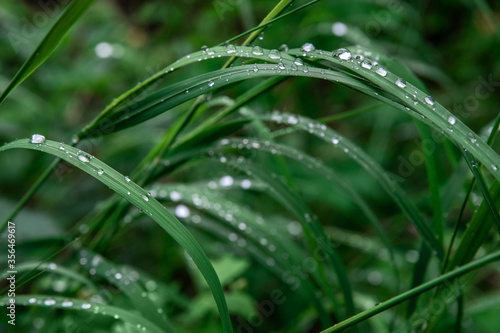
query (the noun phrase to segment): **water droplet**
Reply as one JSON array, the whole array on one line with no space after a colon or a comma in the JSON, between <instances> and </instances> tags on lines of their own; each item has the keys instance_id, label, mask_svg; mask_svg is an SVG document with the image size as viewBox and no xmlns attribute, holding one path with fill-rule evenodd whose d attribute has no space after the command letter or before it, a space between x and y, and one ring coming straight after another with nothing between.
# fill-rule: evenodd
<instances>
[{"instance_id":1,"label":"water droplet","mask_svg":"<svg viewBox=\"0 0 500 333\"><path fill-rule=\"evenodd\" d=\"M147 195L143 195L141 196L144 201L148 202L149 201L149 197Z\"/></svg>"},{"instance_id":2,"label":"water droplet","mask_svg":"<svg viewBox=\"0 0 500 333\"><path fill-rule=\"evenodd\" d=\"M267 257L266 264L269 266L274 266L275 264L276 263L274 258L269 257L268 259Z\"/></svg>"},{"instance_id":3,"label":"water droplet","mask_svg":"<svg viewBox=\"0 0 500 333\"><path fill-rule=\"evenodd\" d=\"M498 167L497 166L493 164L492 166L491 164L491 168L495 171L499 170L498 169Z\"/></svg>"},{"instance_id":4,"label":"water droplet","mask_svg":"<svg viewBox=\"0 0 500 333\"><path fill-rule=\"evenodd\" d=\"M87 163L90 162L90 159L88 155L84 154L80 154L79 153L78 158L81 162Z\"/></svg>"},{"instance_id":5,"label":"water droplet","mask_svg":"<svg viewBox=\"0 0 500 333\"><path fill-rule=\"evenodd\" d=\"M69 307L73 306L73 302L69 301L64 301L61 303L62 307Z\"/></svg>"},{"instance_id":6,"label":"water droplet","mask_svg":"<svg viewBox=\"0 0 500 333\"><path fill-rule=\"evenodd\" d=\"M45 137L43 135L37 134L33 134L31 137L30 143L37 144L41 144L45 142Z\"/></svg>"},{"instance_id":7,"label":"water droplet","mask_svg":"<svg viewBox=\"0 0 500 333\"><path fill-rule=\"evenodd\" d=\"M83 303L81 306L82 309L89 309L91 308L91 304L87 303Z\"/></svg>"},{"instance_id":8,"label":"water droplet","mask_svg":"<svg viewBox=\"0 0 500 333\"><path fill-rule=\"evenodd\" d=\"M129 177L127 176L124 177L126 182L130 182L131 181Z\"/></svg>"},{"instance_id":9,"label":"water droplet","mask_svg":"<svg viewBox=\"0 0 500 333\"><path fill-rule=\"evenodd\" d=\"M61 145L59 148L60 150L65 151L65 148Z\"/></svg>"},{"instance_id":10,"label":"water droplet","mask_svg":"<svg viewBox=\"0 0 500 333\"><path fill-rule=\"evenodd\" d=\"M264 38L264 32L263 31L259 34L258 38L259 40L263 40Z\"/></svg>"},{"instance_id":11,"label":"water droplet","mask_svg":"<svg viewBox=\"0 0 500 333\"><path fill-rule=\"evenodd\" d=\"M43 302L45 304L43 305L50 306L55 305L56 303L56 301L51 299L48 299Z\"/></svg>"},{"instance_id":12,"label":"water droplet","mask_svg":"<svg viewBox=\"0 0 500 333\"><path fill-rule=\"evenodd\" d=\"M260 56L264 54L264 53L261 47L257 46L254 46L252 49L251 53L254 55Z\"/></svg>"},{"instance_id":13,"label":"water droplet","mask_svg":"<svg viewBox=\"0 0 500 333\"><path fill-rule=\"evenodd\" d=\"M32 304L36 302L37 301L36 298L29 298L28 301L28 303Z\"/></svg>"},{"instance_id":14,"label":"water droplet","mask_svg":"<svg viewBox=\"0 0 500 333\"><path fill-rule=\"evenodd\" d=\"M396 86L397 86L403 89L407 86L406 81L400 78L398 78L395 82Z\"/></svg>"},{"instance_id":15,"label":"water droplet","mask_svg":"<svg viewBox=\"0 0 500 333\"><path fill-rule=\"evenodd\" d=\"M238 237L237 234L233 233L230 233L228 236L228 237L231 242L233 242L237 241Z\"/></svg>"},{"instance_id":16,"label":"water droplet","mask_svg":"<svg viewBox=\"0 0 500 333\"><path fill-rule=\"evenodd\" d=\"M97 171L98 175L103 175L104 174L104 170L101 168Z\"/></svg>"},{"instance_id":17,"label":"water droplet","mask_svg":"<svg viewBox=\"0 0 500 333\"><path fill-rule=\"evenodd\" d=\"M219 181L220 185L226 187L227 187L232 185L234 181L233 177L226 175L227 176L223 176Z\"/></svg>"},{"instance_id":18,"label":"water droplet","mask_svg":"<svg viewBox=\"0 0 500 333\"><path fill-rule=\"evenodd\" d=\"M285 44L283 44L279 47L279 51L282 52L288 52L289 49L287 45Z\"/></svg>"},{"instance_id":19,"label":"water droplet","mask_svg":"<svg viewBox=\"0 0 500 333\"><path fill-rule=\"evenodd\" d=\"M371 61L368 59L366 59L362 62L361 67L362 67L366 69L372 69L373 66Z\"/></svg>"},{"instance_id":20,"label":"water droplet","mask_svg":"<svg viewBox=\"0 0 500 333\"><path fill-rule=\"evenodd\" d=\"M449 124L454 125L456 122L456 118L452 116L449 116L447 120Z\"/></svg>"},{"instance_id":21,"label":"water droplet","mask_svg":"<svg viewBox=\"0 0 500 333\"><path fill-rule=\"evenodd\" d=\"M178 217L183 218L187 218L190 214L190 212L189 208L184 205L181 204L181 205L176 206L175 211L175 215Z\"/></svg>"},{"instance_id":22,"label":"water droplet","mask_svg":"<svg viewBox=\"0 0 500 333\"><path fill-rule=\"evenodd\" d=\"M424 99L425 103L432 106L433 105L435 104L434 101L431 96L426 96Z\"/></svg>"},{"instance_id":23,"label":"water droplet","mask_svg":"<svg viewBox=\"0 0 500 333\"><path fill-rule=\"evenodd\" d=\"M278 67L281 71L282 70L286 69L285 65L280 61L278 65Z\"/></svg>"},{"instance_id":24,"label":"water droplet","mask_svg":"<svg viewBox=\"0 0 500 333\"><path fill-rule=\"evenodd\" d=\"M384 77L386 76L388 72L387 71L385 68L381 67L380 67L376 69L375 73L376 73L381 76Z\"/></svg>"},{"instance_id":25,"label":"water droplet","mask_svg":"<svg viewBox=\"0 0 500 333\"><path fill-rule=\"evenodd\" d=\"M333 56L338 58L342 60L350 60L352 56L352 54L348 49L344 48L339 48L333 55Z\"/></svg>"},{"instance_id":26,"label":"water droplet","mask_svg":"<svg viewBox=\"0 0 500 333\"><path fill-rule=\"evenodd\" d=\"M311 52L315 51L315 48L313 44L311 43L306 43L302 45L301 50L305 52Z\"/></svg>"},{"instance_id":27,"label":"water droplet","mask_svg":"<svg viewBox=\"0 0 500 333\"><path fill-rule=\"evenodd\" d=\"M209 81L208 85L209 87L213 87L215 83L213 81Z\"/></svg>"},{"instance_id":28,"label":"water droplet","mask_svg":"<svg viewBox=\"0 0 500 333\"><path fill-rule=\"evenodd\" d=\"M279 51L275 49L274 49L270 51L269 55L268 55L270 59L276 60L277 59L281 59L281 55Z\"/></svg>"},{"instance_id":29,"label":"water droplet","mask_svg":"<svg viewBox=\"0 0 500 333\"><path fill-rule=\"evenodd\" d=\"M114 275L115 279L119 280L123 278L121 277L123 277L121 273L117 273Z\"/></svg>"},{"instance_id":30,"label":"water droplet","mask_svg":"<svg viewBox=\"0 0 500 333\"><path fill-rule=\"evenodd\" d=\"M289 117L288 115L287 122L288 124L292 124L293 125L298 123L298 121L297 117L296 117L292 115L290 115Z\"/></svg>"},{"instance_id":31,"label":"water droplet","mask_svg":"<svg viewBox=\"0 0 500 333\"><path fill-rule=\"evenodd\" d=\"M334 145L337 145L338 144L340 140L336 137L333 137L332 140L331 140Z\"/></svg>"},{"instance_id":32,"label":"water droplet","mask_svg":"<svg viewBox=\"0 0 500 333\"><path fill-rule=\"evenodd\" d=\"M226 47L226 52L229 54L236 53L236 47L232 44L228 44Z\"/></svg>"},{"instance_id":33,"label":"water droplet","mask_svg":"<svg viewBox=\"0 0 500 333\"><path fill-rule=\"evenodd\" d=\"M241 181L241 188L244 189L248 189L250 188L252 184L250 180L249 179L245 179Z\"/></svg>"},{"instance_id":34,"label":"water droplet","mask_svg":"<svg viewBox=\"0 0 500 333\"><path fill-rule=\"evenodd\" d=\"M347 32L348 28L347 27L344 23L340 22L336 22L332 24L332 33L336 36L340 37L344 36Z\"/></svg>"}]
</instances>

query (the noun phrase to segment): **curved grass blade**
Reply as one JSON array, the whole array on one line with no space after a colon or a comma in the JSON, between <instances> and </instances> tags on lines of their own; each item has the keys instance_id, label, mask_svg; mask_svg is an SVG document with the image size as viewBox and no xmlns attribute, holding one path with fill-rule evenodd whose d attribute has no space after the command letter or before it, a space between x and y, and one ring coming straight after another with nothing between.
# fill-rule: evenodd
<instances>
[{"instance_id":1,"label":"curved grass blade","mask_svg":"<svg viewBox=\"0 0 500 333\"><path fill-rule=\"evenodd\" d=\"M307 206L299 197L295 195L282 183L270 175L264 170L249 161L243 161L229 158L225 158L221 162L231 166L264 183L268 186L268 193L297 217L302 226L310 247L310 251L314 253L320 249L323 253L337 277L339 285L345 301L346 312L346 316L350 316L354 311L354 304L352 294L352 288L344 265L339 255L327 237L321 225L313 215ZM333 304L337 304L331 290L323 286L324 291L329 293ZM325 263L316 256L312 256L318 263L318 268L324 267ZM325 277L322 277L324 285L326 282Z\"/></svg>"},{"instance_id":2,"label":"curved grass blade","mask_svg":"<svg viewBox=\"0 0 500 333\"><path fill-rule=\"evenodd\" d=\"M232 332L232 328L228 310L220 282L214 269L200 245L181 223L163 206L140 187L129 179L96 158L74 147L48 140L40 144L30 143L29 139L21 139L1 146L0 151L16 148L21 148L42 151L58 157L66 161L92 176L121 196L149 216L166 231L186 250L200 270L210 287L219 310L222 320L223 327L225 332Z\"/></svg>"},{"instance_id":3,"label":"curved grass blade","mask_svg":"<svg viewBox=\"0 0 500 333\"><path fill-rule=\"evenodd\" d=\"M41 65L52 53L56 48L62 39L70 29L81 17L94 2L96 0L73 0L68 6L40 43L16 74L0 97L0 105L3 102L13 89L23 81Z\"/></svg>"},{"instance_id":4,"label":"curved grass blade","mask_svg":"<svg viewBox=\"0 0 500 333\"><path fill-rule=\"evenodd\" d=\"M140 315L116 306L105 304L85 301L78 299L57 296L39 295L16 295L16 305L27 306L45 307L46 308L70 310L90 312L122 321L147 332L158 333L164 333L165 331ZM0 299L0 305L5 306L9 303L9 298L4 297Z\"/></svg>"},{"instance_id":5,"label":"curved grass blade","mask_svg":"<svg viewBox=\"0 0 500 333\"><path fill-rule=\"evenodd\" d=\"M378 218L366 201L359 195L359 193L350 186L338 175L334 171L327 167L320 161L298 150L284 145L251 139L224 139L218 143L220 147L229 146L233 148L265 151L274 154L282 155L294 160L323 175L328 181L337 186L341 187L346 194L351 197L352 201L357 205L374 228L379 236L382 242L386 247L394 267L397 268L395 260L395 252L393 247L383 229Z\"/></svg>"},{"instance_id":6,"label":"curved grass blade","mask_svg":"<svg viewBox=\"0 0 500 333\"><path fill-rule=\"evenodd\" d=\"M300 129L311 134L343 151L376 179L384 189L393 199L407 216L419 232L423 239L436 255L441 258L444 256L444 252L435 235L428 225L424 220L417 209L396 181L390 177L380 165L356 145L330 128L325 125L306 117L275 112L271 115L263 116L263 119L281 124L283 123Z\"/></svg>"},{"instance_id":7,"label":"curved grass blade","mask_svg":"<svg viewBox=\"0 0 500 333\"><path fill-rule=\"evenodd\" d=\"M95 275L105 278L108 282L116 287L129 298L130 302L146 319L163 328L165 332L171 333L176 331L172 325L162 313L160 308L153 303L150 298L144 296L145 290L137 281L126 267L116 265L106 260L100 255L83 250L80 250L80 263L84 263L83 266L95 270Z\"/></svg>"},{"instance_id":8,"label":"curved grass blade","mask_svg":"<svg viewBox=\"0 0 500 333\"><path fill-rule=\"evenodd\" d=\"M473 262L469 263L454 270L438 277L415 288L411 289L377 305L370 309L362 312L321 332L322 333L329 333L338 332L355 325L371 317L387 310L413 297L431 289L445 282L463 275L470 272L478 269L493 262L500 260L500 250L489 255L483 257Z\"/></svg>"}]
</instances>

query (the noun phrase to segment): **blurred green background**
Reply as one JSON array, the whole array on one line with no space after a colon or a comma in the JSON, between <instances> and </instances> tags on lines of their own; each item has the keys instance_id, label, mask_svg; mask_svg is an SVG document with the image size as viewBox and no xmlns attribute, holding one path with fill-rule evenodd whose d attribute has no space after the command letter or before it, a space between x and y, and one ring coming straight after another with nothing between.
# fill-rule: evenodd
<instances>
[{"instance_id":1,"label":"blurred green background","mask_svg":"<svg viewBox=\"0 0 500 333\"><path fill-rule=\"evenodd\" d=\"M275 5L275 1L225 0L203 1L103 1L95 3L46 62L9 96L0 109L0 143L40 133L52 140L70 143L72 135L96 116L115 97L181 57L206 45L214 46L257 25ZM254 44L267 48L299 47L307 41L326 51L357 44L379 50L409 67L426 85L431 95L477 133L485 133L500 110L500 31L477 4L482 1L403 1L323 0L270 26ZM154 276L171 287L168 293L180 299L173 307L177 320L191 327L191 331L217 331L219 319L208 292L197 286L196 275L186 264L186 258L170 238L144 217L116 238L101 254L117 263L131 265ZM390 265L379 252L366 250L366 243L354 245L358 233L367 239L375 239L375 231L359 219L358 209L339 190L317 185L320 177L299 165L291 164L290 169L296 180L296 186L323 225L341 229L348 235L331 232L358 291L370 296L367 305L394 296L393 282L389 276ZM78 170L68 166L59 168L18 217L20 260L40 259L52 249L51 240L68 237L71 228L112 192ZM428 217L432 216L425 168L422 162L408 164L420 144L418 131L412 119L385 106L328 124L362 147L400 180L402 186ZM325 161L336 170L372 204L390 238L406 260L402 264L402 285L408 287L412 265L419 242L416 233L375 181L353 162L311 136L296 134L281 140ZM62 11L64 1L2 1L0 7L0 90L5 87ZM262 112L269 112L275 109L316 118L347 112L373 103L370 98L326 81L293 77L251 103L250 107ZM255 303L266 299L275 288L285 289L281 281L251 259L219 241L194 230L195 234L216 264L219 274L227 274L226 289L233 292L229 302L235 316L256 313ZM130 173L179 114L190 106L186 104L141 125L80 146L125 175ZM0 153L0 218L4 218L23 194L52 160L51 156L25 151ZM286 300L257 332L315 332L314 312L294 303L294 292L286 291ZM500 306L497 302L489 311L469 314L465 323L479 332L494 332L500 325L499 317L492 315ZM441 167L439 174L441 185L445 186L459 158L458 151L440 143L434 148ZM161 86L222 67L223 60L202 62L172 73ZM205 166L194 166L166 178L165 182L206 180ZM275 204L254 194L240 198L265 217L276 213ZM477 288L480 293L499 288L498 264L497 269ZM34 328L43 329L50 312L36 308L24 321L35 317ZM255 85L256 80L248 80L223 93L234 98ZM464 193L452 197L453 210L447 221L455 221ZM494 16L500 17L500 1L488 1ZM225 175L227 170L215 170L213 178ZM51 284L49 275L41 278L43 283ZM306 2L296 0L291 9ZM450 159L446 148L457 160Z\"/></svg>"}]
</instances>

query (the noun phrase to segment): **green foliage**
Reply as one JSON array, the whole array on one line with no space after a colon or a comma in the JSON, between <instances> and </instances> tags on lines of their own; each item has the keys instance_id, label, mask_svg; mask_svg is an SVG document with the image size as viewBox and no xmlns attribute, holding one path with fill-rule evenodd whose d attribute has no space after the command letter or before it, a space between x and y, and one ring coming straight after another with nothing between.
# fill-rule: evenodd
<instances>
[{"instance_id":1,"label":"green foliage","mask_svg":"<svg viewBox=\"0 0 500 333\"><path fill-rule=\"evenodd\" d=\"M78 1L29 4L22 2L3 3L0 15L7 38L0 42L1 59L0 138L7 143L0 147L1 181L0 210L1 251L15 251L15 262L2 263L2 317L9 313L11 270L16 270L16 326L2 320L7 331L154 332L430 332L456 331L493 332L499 327L496 277L500 274L498 263L500 157L495 139L500 126L498 87L498 9L481 0L464 3L445 1L427 9L411 2L276 1L220 0L205 2L191 0L182 6L160 1L141 3Z\"/></svg>"}]
</instances>

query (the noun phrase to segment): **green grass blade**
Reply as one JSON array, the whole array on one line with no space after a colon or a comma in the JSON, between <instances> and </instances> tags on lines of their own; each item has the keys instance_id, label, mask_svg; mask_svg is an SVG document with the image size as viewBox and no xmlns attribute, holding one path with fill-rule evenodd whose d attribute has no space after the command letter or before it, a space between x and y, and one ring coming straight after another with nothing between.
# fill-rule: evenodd
<instances>
[{"instance_id":1,"label":"green grass blade","mask_svg":"<svg viewBox=\"0 0 500 333\"><path fill-rule=\"evenodd\" d=\"M62 39L70 29L80 18L94 2L96 0L73 0L68 6L37 47L16 74L0 97L0 105L5 100L12 90L16 87L40 66L52 53L56 48Z\"/></svg>"},{"instance_id":2,"label":"green grass blade","mask_svg":"<svg viewBox=\"0 0 500 333\"><path fill-rule=\"evenodd\" d=\"M473 262L467 264L452 271L442 275L417 287L402 293L388 300L381 303L370 309L360 313L346 320L323 331L320 333L329 333L338 332L355 325L369 318L387 310L413 297L431 289L445 282L471 272L496 261L500 260L500 250L489 255L483 257Z\"/></svg>"},{"instance_id":3,"label":"green grass blade","mask_svg":"<svg viewBox=\"0 0 500 333\"><path fill-rule=\"evenodd\" d=\"M84 301L79 299L67 298L59 296L37 295L16 295L16 306L29 306L42 307L56 309L71 310L88 312L93 314L97 314L122 321L147 332L156 333L162 333L166 332L142 316L131 311L119 307L106 304ZM5 306L9 305L9 298L4 297L0 299L0 305Z\"/></svg>"},{"instance_id":4,"label":"green grass blade","mask_svg":"<svg viewBox=\"0 0 500 333\"><path fill-rule=\"evenodd\" d=\"M269 116L263 116L266 120L278 123L283 123L300 129L313 135L337 148L342 150L357 163L359 164L378 181L387 193L397 203L400 208L407 216L419 232L423 239L426 243L438 257L443 257L444 253L443 249L435 235L429 226L420 214L418 210L397 182L391 177L385 171L380 165L354 143L339 134L335 131L318 122L306 117L276 112Z\"/></svg>"},{"instance_id":5,"label":"green grass blade","mask_svg":"<svg viewBox=\"0 0 500 333\"><path fill-rule=\"evenodd\" d=\"M75 166L98 180L148 215L175 239L187 252L191 256L205 278L210 287L219 310L225 332L232 332L232 327L223 291L214 269L200 245L181 223L161 204L135 183L127 179L118 172L96 158L85 153L73 147L48 140L41 144L33 144L27 139L22 139L7 144L1 147L0 151L16 148L21 148L42 151L58 157Z\"/></svg>"}]
</instances>

